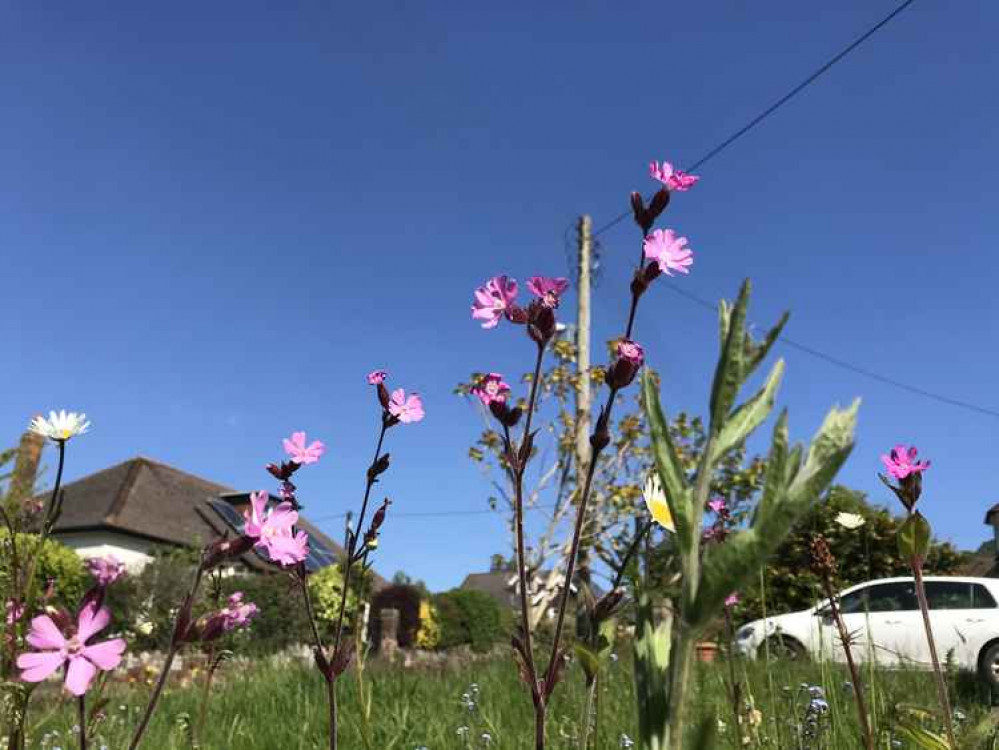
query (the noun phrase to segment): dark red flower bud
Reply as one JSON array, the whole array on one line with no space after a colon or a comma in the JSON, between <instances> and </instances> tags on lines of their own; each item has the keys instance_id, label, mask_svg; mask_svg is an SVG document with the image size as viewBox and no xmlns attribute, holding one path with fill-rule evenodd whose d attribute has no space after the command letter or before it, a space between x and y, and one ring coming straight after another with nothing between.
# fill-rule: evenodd
<instances>
[{"instance_id":1,"label":"dark red flower bud","mask_svg":"<svg viewBox=\"0 0 999 750\"><path fill-rule=\"evenodd\" d=\"M649 206L648 213L651 218L652 224L661 215L668 205L670 200L670 193L668 189L662 188L654 195Z\"/></svg>"},{"instance_id":2,"label":"dark red flower bud","mask_svg":"<svg viewBox=\"0 0 999 750\"><path fill-rule=\"evenodd\" d=\"M373 482L379 475L383 473L389 468L390 460L390 453L385 453L378 458L369 468L367 473L368 481Z\"/></svg>"},{"instance_id":3,"label":"dark red flower bud","mask_svg":"<svg viewBox=\"0 0 999 750\"><path fill-rule=\"evenodd\" d=\"M511 304L507 309L505 314L509 321L516 324L524 324L528 322L529 318L529 312L514 304Z\"/></svg>"},{"instance_id":4,"label":"dark red flower bud","mask_svg":"<svg viewBox=\"0 0 999 750\"><path fill-rule=\"evenodd\" d=\"M249 551L253 546L255 540L246 536L231 538L220 538L211 543L205 551L204 564L206 571L225 561L239 556Z\"/></svg>"},{"instance_id":5,"label":"dark red flower bud","mask_svg":"<svg viewBox=\"0 0 999 750\"><path fill-rule=\"evenodd\" d=\"M602 408L595 424L594 429L590 437L590 443L594 453L598 453L610 443L610 436L608 424L609 418L606 408Z\"/></svg>"},{"instance_id":6,"label":"dark red flower bud","mask_svg":"<svg viewBox=\"0 0 999 750\"><path fill-rule=\"evenodd\" d=\"M388 390L383 383L378 383L377 390L377 396L380 404L385 411L388 411L390 400L390 395Z\"/></svg>"},{"instance_id":7,"label":"dark red flower bud","mask_svg":"<svg viewBox=\"0 0 999 750\"><path fill-rule=\"evenodd\" d=\"M645 208L642 196L637 192L632 192L630 198L635 222L641 227L644 233L648 233L652 226L652 222L649 218Z\"/></svg>"},{"instance_id":8,"label":"dark red flower bud","mask_svg":"<svg viewBox=\"0 0 999 750\"><path fill-rule=\"evenodd\" d=\"M557 329L557 321L554 310L538 300L534 300L528 308L528 336L540 346L547 344L555 334Z\"/></svg>"}]
</instances>

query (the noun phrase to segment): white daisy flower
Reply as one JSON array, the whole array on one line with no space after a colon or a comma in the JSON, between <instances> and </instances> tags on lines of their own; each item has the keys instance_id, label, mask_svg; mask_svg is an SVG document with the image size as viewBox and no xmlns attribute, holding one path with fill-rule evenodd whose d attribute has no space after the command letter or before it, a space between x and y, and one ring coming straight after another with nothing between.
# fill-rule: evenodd
<instances>
[{"instance_id":1,"label":"white daisy flower","mask_svg":"<svg viewBox=\"0 0 999 750\"><path fill-rule=\"evenodd\" d=\"M90 422L86 420L86 415L82 413L68 412L61 410L57 412L51 410L47 419L40 415L35 417L29 426L29 431L57 442L64 442L75 436L87 432L90 426Z\"/></svg>"},{"instance_id":2,"label":"white daisy flower","mask_svg":"<svg viewBox=\"0 0 999 750\"><path fill-rule=\"evenodd\" d=\"M849 530L856 530L865 524L865 519L861 515L852 513L840 512L835 518L836 523Z\"/></svg>"}]
</instances>

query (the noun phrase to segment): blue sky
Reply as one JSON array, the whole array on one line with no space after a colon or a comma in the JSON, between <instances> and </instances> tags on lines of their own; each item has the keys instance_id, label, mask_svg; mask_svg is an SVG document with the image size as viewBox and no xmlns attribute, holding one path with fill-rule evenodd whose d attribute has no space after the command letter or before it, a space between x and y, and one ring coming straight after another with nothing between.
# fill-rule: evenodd
<instances>
[{"instance_id":1,"label":"blue sky","mask_svg":"<svg viewBox=\"0 0 999 750\"><path fill-rule=\"evenodd\" d=\"M531 351L510 327L483 332L468 317L472 289L491 274L564 274L563 232L578 213L590 212L598 225L626 209L629 190L652 191L645 166L653 157L692 163L895 5L883 0L819 6L782 0L768 3L401 3L0 3L0 248L3 254L5 365L0 371L0 430L12 444L32 414L54 406L87 411L94 431L71 446L69 479L141 454L243 489L272 486L262 464L279 456L280 438L299 427L329 443L329 454L299 482L310 516L322 518L356 506L377 428L377 411L363 375L378 365L392 371L392 383L422 392L429 417L389 436L394 465L383 486L401 513L484 508L488 487L465 454L480 425L474 408L450 393L471 370L523 371ZM922 0L767 122L707 165L698 188L674 201L668 222L690 238L696 265L681 287L709 300L733 295L744 275L755 280L754 319L765 324L790 307L789 336L860 366L995 410L998 214L992 204L999 154L995 101L985 90L999 75L994 43L999 7L983 0L952 4ZM779 346L789 365L782 394L796 438L810 438L829 405L863 397L857 448L840 480L889 501L876 479L877 454L897 440L916 442L932 461L923 507L939 535L969 547L987 537L981 516L999 498L991 477L999 420L920 398ZM395 518L387 523L376 567L387 574L401 568L439 589L455 585L507 546L501 521L488 515ZM644 301L635 333L666 380L664 401L671 410L703 411L716 348L714 315L660 287ZM596 337L606 339L620 330L638 231L627 221L602 236L604 273L594 300Z\"/></svg>"}]
</instances>

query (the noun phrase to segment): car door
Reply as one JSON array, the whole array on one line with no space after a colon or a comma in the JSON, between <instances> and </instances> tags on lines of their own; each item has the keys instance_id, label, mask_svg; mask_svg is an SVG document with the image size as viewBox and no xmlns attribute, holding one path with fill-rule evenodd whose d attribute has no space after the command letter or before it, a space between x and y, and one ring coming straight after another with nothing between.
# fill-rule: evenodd
<instances>
[{"instance_id":1,"label":"car door","mask_svg":"<svg viewBox=\"0 0 999 750\"><path fill-rule=\"evenodd\" d=\"M960 666L972 669L976 668L978 653L982 645L993 636L997 621L995 600L983 585L968 581L955 581L932 580L925 583L931 623L939 657L942 663L952 659Z\"/></svg>"},{"instance_id":2,"label":"car door","mask_svg":"<svg viewBox=\"0 0 999 750\"><path fill-rule=\"evenodd\" d=\"M861 586L837 596L838 608L850 637L852 654L856 660L863 661L867 659L868 646L867 619L865 615L867 607L867 594L870 586ZM828 605L816 608L812 639L812 652L819 658L829 658L838 662L846 662L846 656L839 632Z\"/></svg>"},{"instance_id":3,"label":"car door","mask_svg":"<svg viewBox=\"0 0 999 750\"><path fill-rule=\"evenodd\" d=\"M874 658L879 664L896 665L922 661L927 657L921 617L912 579L871 584L867 591L867 612L850 614L853 624L847 627L866 627L868 638L868 658Z\"/></svg>"}]
</instances>

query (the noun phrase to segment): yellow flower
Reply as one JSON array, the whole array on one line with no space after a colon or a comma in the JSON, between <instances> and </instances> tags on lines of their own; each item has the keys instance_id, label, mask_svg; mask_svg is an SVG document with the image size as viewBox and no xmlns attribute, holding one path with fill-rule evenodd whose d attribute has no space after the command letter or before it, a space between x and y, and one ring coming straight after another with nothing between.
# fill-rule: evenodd
<instances>
[{"instance_id":1,"label":"yellow flower","mask_svg":"<svg viewBox=\"0 0 999 750\"><path fill-rule=\"evenodd\" d=\"M655 522L668 531L675 533L675 524L664 492L657 474L653 473L649 477L645 485L644 494L644 500Z\"/></svg>"}]
</instances>

